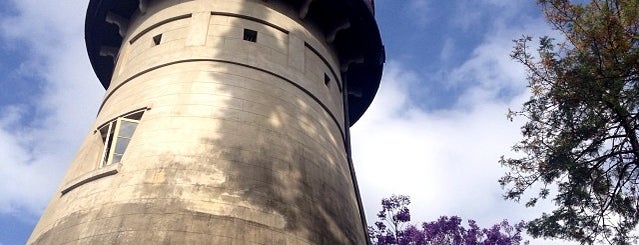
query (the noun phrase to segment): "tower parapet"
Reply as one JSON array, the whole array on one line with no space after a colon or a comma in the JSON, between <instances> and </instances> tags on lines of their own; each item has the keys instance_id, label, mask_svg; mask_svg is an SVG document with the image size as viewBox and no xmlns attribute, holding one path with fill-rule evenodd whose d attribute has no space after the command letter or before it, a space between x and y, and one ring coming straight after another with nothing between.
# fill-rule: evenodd
<instances>
[{"instance_id":1,"label":"tower parapet","mask_svg":"<svg viewBox=\"0 0 639 245\"><path fill-rule=\"evenodd\" d=\"M350 125L354 124L370 104L379 87L385 55L378 27L374 18L374 0L260 0L265 4L275 7L279 5L285 5L294 10L292 19L306 26L311 26L319 33L314 33L327 44L336 55L340 65L337 75L345 75L348 79L349 87L347 92L350 96L348 106ZM85 29L85 39L91 63L103 87L108 88L113 75L114 65L113 56L117 54L124 39L121 26L127 26L135 14L146 10L153 0L91 0L87 13ZM121 24L110 20L109 16L117 18Z\"/></svg>"},{"instance_id":2,"label":"tower parapet","mask_svg":"<svg viewBox=\"0 0 639 245\"><path fill-rule=\"evenodd\" d=\"M85 38L91 63L106 92L94 124L28 241L29 244L104 243L129 244L136 243L209 244L367 244L365 222L350 158L349 127L359 118L370 103L379 85L384 55L371 0L91 0L87 12Z\"/></svg>"}]
</instances>

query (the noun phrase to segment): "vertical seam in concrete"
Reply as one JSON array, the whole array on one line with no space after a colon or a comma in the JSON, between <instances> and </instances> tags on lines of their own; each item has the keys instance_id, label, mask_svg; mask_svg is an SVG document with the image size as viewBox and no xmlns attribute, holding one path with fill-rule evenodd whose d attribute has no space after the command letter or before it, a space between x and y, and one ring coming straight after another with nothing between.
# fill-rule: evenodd
<instances>
[{"instance_id":1,"label":"vertical seam in concrete","mask_svg":"<svg viewBox=\"0 0 639 245\"><path fill-rule=\"evenodd\" d=\"M206 43L211 15L208 11L204 12L199 12L192 15L190 28L186 42L186 46L204 46Z\"/></svg>"},{"instance_id":2,"label":"vertical seam in concrete","mask_svg":"<svg viewBox=\"0 0 639 245\"><path fill-rule=\"evenodd\" d=\"M305 58L304 49L303 45L304 41L295 35L289 34L288 37L288 65L293 68L303 72L305 64Z\"/></svg>"}]
</instances>

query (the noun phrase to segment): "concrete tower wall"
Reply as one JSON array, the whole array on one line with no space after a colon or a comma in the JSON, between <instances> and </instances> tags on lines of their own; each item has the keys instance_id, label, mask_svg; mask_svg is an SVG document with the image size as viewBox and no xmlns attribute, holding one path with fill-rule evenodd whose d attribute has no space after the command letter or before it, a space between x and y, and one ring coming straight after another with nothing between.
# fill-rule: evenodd
<instances>
[{"instance_id":1,"label":"concrete tower wall","mask_svg":"<svg viewBox=\"0 0 639 245\"><path fill-rule=\"evenodd\" d=\"M297 13L283 4L244 0L150 0L145 13L135 13L125 28L124 42L119 50L113 76L95 123L29 240L28 244L160 244L366 244L365 237L345 149L347 124L344 117L343 84L338 74L340 65L323 36L312 26L299 20ZM138 123L120 163L103 164L106 126L133 112L143 112L142 116L132 119ZM244 40L244 29L257 31L256 42Z\"/></svg>"}]
</instances>

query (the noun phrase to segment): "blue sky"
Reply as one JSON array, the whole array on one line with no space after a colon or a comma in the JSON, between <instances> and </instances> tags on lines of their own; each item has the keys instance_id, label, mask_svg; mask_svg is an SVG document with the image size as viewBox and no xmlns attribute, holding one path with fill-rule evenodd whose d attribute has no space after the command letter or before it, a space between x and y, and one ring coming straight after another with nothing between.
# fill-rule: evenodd
<instances>
[{"instance_id":1,"label":"blue sky","mask_svg":"<svg viewBox=\"0 0 639 245\"><path fill-rule=\"evenodd\" d=\"M509 122L505 116L508 108L517 109L528 96L523 68L509 58L513 40L524 35L553 35L533 0L465 0L445 1L423 0L376 0L377 16L387 52L387 62L380 91L368 111L352 129L352 141L357 174L368 219L373 222L381 199L394 193L410 195L413 201L411 208L415 222L433 220L441 215L459 215L465 219L474 219L482 226L489 226L505 218L511 221L528 220L553 207L546 203L531 209L501 198L502 191L496 181L504 171L497 162L501 155L509 155L510 146L519 139L521 121ZM0 81L0 182L0 245L23 244L65 171L82 139L88 131L104 92L92 71L85 53L83 35L84 14L88 1L0 0ZM534 240L532 244L566 244L562 242Z\"/></svg>"}]
</instances>

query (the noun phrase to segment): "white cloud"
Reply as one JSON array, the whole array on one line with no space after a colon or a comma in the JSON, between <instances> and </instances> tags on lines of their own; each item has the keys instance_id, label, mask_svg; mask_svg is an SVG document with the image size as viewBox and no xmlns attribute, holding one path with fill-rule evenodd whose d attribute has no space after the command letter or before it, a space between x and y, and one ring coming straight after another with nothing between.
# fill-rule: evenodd
<instances>
[{"instance_id":1,"label":"white cloud","mask_svg":"<svg viewBox=\"0 0 639 245\"><path fill-rule=\"evenodd\" d=\"M12 1L17 11L17 16L1 16L0 36L3 42L19 42L24 44L30 57L22 63L23 67L40 69L31 72L38 75L33 78L42 80L42 94L33 97L38 99L29 106L23 105L1 105L0 110L0 187L0 214L10 214L37 217L51 196L78 146L82 137L88 132L88 126L95 114L98 102L103 94L88 62L83 41L83 27L86 2L55 2L31 0Z\"/></svg>"},{"instance_id":2,"label":"white cloud","mask_svg":"<svg viewBox=\"0 0 639 245\"><path fill-rule=\"evenodd\" d=\"M453 26L463 30L467 30L473 28L492 25L491 21L503 21L515 17L521 17L522 11L521 11L529 2L518 0L462 0L454 2L456 6L452 15L456 17L451 19Z\"/></svg>"},{"instance_id":3,"label":"white cloud","mask_svg":"<svg viewBox=\"0 0 639 245\"><path fill-rule=\"evenodd\" d=\"M396 194L411 195L414 221L431 221L442 215L458 215L465 219L475 219L482 227L497 223L505 218L514 223L520 220L531 220L552 207L545 204L529 210L522 205L502 199L502 191L496 180L506 171L497 163L500 156L509 154L510 147L520 138L521 121L511 122L505 118L508 108L518 109L528 96L523 68L509 58L513 37L517 37L526 30L541 33L545 33L542 22L538 21L528 25L510 29L497 25L494 30L487 34L484 43L476 47L469 59L446 74L443 79L461 90L453 104L445 109L433 110L424 110L417 106L423 99L411 97L415 90L424 89L416 86L422 80L430 80L410 70L406 70L400 62L392 61L387 64L378 94L370 108L352 129L353 150L355 166L369 222L374 220L381 198ZM534 241L533 244L548 244L552 241Z\"/></svg>"},{"instance_id":4,"label":"white cloud","mask_svg":"<svg viewBox=\"0 0 639 245\"><path fill-rule=\"evenodd\" d=\"M432 219L440 215L452 215L461 212L483 209L492 209L495 204L500 202L500 190L496 182L502 171L496 162L499 157L518 136L518 125L509 122L505 118L507 103L495 102L478 103L471 108L443 110L427 112L410 105L418 102L406 97L410 89L410 79L416 79L412 72L403 70L400 64L389 63L378 96L369 110L352 129L354 153L359 178L367 204L367 208L377 208L380 199L393 193L413 195L415 210L429 210L429 215L421 211L415 212ZM369 217L376 217L370 213L376 210L369 210ZM521 100L517 99L511 102L516 103Z\"/></svg>"},{"instance_id":5,"label":"white cloud","mask_svg":"<svg viewBox=\"0 0 639 245\"><path fill-rule=\"evenodd\" d=\"M525 72L524 67L510 58L510 55L514 44L512 40L531 33L535 33L535 35L549 35L554 34L541 19L534 19L524 18L526 23L519 26L512 26L507 27L505 22L496 22L493 29L485 34L484 42L476 47L473 51L468 60L458 67L451 70L447 82L449 87L462 87L466 88L465 93L459 97L458 106L471 106L478 101L493 100L506 100L524 91L525 87Z\"/></svg>"},{"instance_id":6,"label":"white cloud","mask_svg":"<svg viewBox=\"0 0 639 245\"><path fill-rule=\"evenodd\" d=\"M25 209L31 215L38 213L42 206L50 196L51 190L43 187L51 186L58 184L51 181L49 176L54 169L49 168L47 163L54 160L50 154L43 153L33 145L34 139L29 136L31 129L23 129L16 125L25 112L15 107L7 107L0 117L0 161L3 163L0 167L0 190L3 194L0 200L0 213L10 213Z\"/></svg>"},{"instance_id":7,"label":"white cloud","mask_svg":"<svg viewBox=\"0 0 639 245\"><path fill-rule=\"evenodd\" d=\"M64 42L68 41L70 37L78 34L78 31L83 31L84 13L88 1L48 1L26 0L9 0L17 11L17 15L13 16L5 16L0 25L1 30L4 37L17 39L31 43L30 47L35 49L36 53L41 54L50 52L54 50L44 50L44 48L50 48L57 47Z\"/></svg>"},{"instance_id":8,"label":"white cloud","mask_svg":"<svg viewBox=\"0 0 639 245\"><path fill-rule=\"evenodd\" d=\"M519 122L513 123L505 119L506 108L517 106L525 96L524 92L506 101L477 101L464 107L435 111L424 111L410 105L418 103L408 96L410 89L417 89L406 84L412 79L416 79L411 71L404 70L400 64L391 62L387 65L385 75L378 96L371 107L352 129L353 150L355 165L365 207L369 221L373 221L378 210L380 199L397 193L412 196L413 221L431 221L442 215L458 215L465 219L474 219L482 226L494 225L503 219L513 222L532 219L549 207L545 206L527 210L523 205L501 199L502 191L496 180L505 172L497 162L500 156L506 153L519 137Z\"/></svg>"},{"instance_id":9,"label":"white cloud","mask_svg":"<svg viewBox=\"0 0 639 245\"><path fill-rule=\"evenodd\" d=\"M450 37L449 37L444 40L444 42L443 46L440 52L440 61L445 64L449 62L454 54L455 53L455 49L456 47L454 39Z\"/></svg>"}]
</instances>

